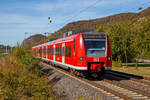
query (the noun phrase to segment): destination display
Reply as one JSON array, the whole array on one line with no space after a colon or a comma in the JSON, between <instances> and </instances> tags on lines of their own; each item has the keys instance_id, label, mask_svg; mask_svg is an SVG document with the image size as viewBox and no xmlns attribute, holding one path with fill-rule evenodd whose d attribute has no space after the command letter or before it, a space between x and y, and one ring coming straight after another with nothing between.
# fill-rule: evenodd
<instances>
[{"instance_id":1,"label":"destination display","mask_svg":"<svg viewBox=\"0 0 150 100\"><path fill-rule=\"evenodd\" d=\"M105 35L90 35L84 34L83 37L85 39L96 39L105 38Z\"/></svg>"}]
</instances>

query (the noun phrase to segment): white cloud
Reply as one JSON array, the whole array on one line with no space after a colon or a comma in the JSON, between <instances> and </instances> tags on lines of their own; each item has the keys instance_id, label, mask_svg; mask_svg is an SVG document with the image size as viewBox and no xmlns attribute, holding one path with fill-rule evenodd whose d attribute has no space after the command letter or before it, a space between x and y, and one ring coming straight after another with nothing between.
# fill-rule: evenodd
<instances>
[{"instance_id":1,"label":"white cloud","mask_svg":"<svg viewBox=\"0 0 150 100\"><path fill-rule=\"evenodd\" d=\"M22 3L21 1L11 4L11 3L6 6L7 5L0 4L0 42L4 40L9 39L13 41L18 40L20 41L24 39L24 32L33 32L31 33L45 32L47 31L52 32L56 31L64 25L70 22L80 20L85 20L102 17L107 16L111 14L119 13L125 11L127 7L127 11L135 5L137 5L141 2L145 2L146 0L140 1L142 0L99 0L98 4L92 5L92 4L96 2L98 0L60 0L51 2L51 0L48 1L50 2L44 2L46 1L42 0L39 2L27 2L27 1ZM48 16L52 17L52 23L48 24L48 20L47 18ZM78 13L82 10L90 6L93 5L92 6L92 7L79 14ZM66 21L75 15L77 15L76 17L68 21Z\"/></svg>"}]
</instances>

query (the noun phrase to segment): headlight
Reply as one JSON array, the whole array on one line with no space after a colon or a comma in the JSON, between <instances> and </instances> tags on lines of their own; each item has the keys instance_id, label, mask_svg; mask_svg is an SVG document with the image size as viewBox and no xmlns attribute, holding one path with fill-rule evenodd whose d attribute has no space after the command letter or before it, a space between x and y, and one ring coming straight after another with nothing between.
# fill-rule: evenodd
<instances>
[{"instance_id":1,"label":"headlight","mask_svg":"<svg viewBox=\"0 0 150 100\"><path fill-rule=\"evenodd\" d=\"M80 57L80 60L83 61L85 60L85 57Z\"/></svg>"},{"instance_id":2,"label":"headlight","mask_svg":"<svg viewBox=\"0 0 150 100\"><path fill-rule=\"evenodd\" d=\"M111 60L111 57L107 57L107 60Z\"/></svg>"}]
</instances>

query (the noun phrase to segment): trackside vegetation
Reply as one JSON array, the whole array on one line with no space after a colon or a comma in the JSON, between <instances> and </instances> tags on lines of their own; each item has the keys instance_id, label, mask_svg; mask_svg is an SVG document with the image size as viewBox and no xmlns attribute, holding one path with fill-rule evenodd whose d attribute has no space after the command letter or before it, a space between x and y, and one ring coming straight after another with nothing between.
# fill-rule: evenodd
<instances>
[{"instance_id":1,"label":"trackside vegetation","mask_svg":"<svg viewBox=\"0 0 150 100\"><path fill-rule=\"evenodd\" d=\"M47 78L48 78L48 74L43 73L38 67L39 60L36 59L31 56L31 47L27 48L24 48L20 46L16 46L18 47L13 48L12 54L8 55L10 56L2 57L0 59L0 100L58 100L58 99L57 95L53 89L52 85L50 85Z\"/></svg>"},{"instance_id":2,"label":"trackside vegetation","mask_svg":"<svg viewBox=\"0 0 150 100\"><path fill-rule=\"evenodd\" d=\"M135 18L131 18L117 22L111 23L113 24L108 24L107 26L99 25L95 31L104 33L108 33L109 36L111 40L112 54L112 56L114 61L124 62L133 61L135 62L138 58L145 57L150 58L150 17L144 17L140 18L136 17Z\"/></svg>"}]
</instances>

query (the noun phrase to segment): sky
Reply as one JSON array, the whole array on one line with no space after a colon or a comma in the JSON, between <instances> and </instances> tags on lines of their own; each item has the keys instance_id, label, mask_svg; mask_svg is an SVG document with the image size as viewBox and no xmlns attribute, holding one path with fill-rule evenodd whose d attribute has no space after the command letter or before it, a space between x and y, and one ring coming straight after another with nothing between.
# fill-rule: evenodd
<instances>
[{"instance_id":1,"label":"sky","mask_svg":"<svg viewBox=\"0 0 150 100\"><path fill-rule=\"evenodd\" d=\"M46 32L52 33L58 30L70 22L82 20L87 20L92 19L99 18L112 15L114 14L130 12L135 12L135 13L139 12L138 8L141 7L144 9L148 7L150 7L150 3L149 0L0 0L0 44L10 45L13 46L17 44L17 42L20 43L26 38L32 35L37 34L42 34ZM49 23L48 17L51 17L51 23ZM26 35L24 34L27 33Z\"/></svg>"}]
</instances>

